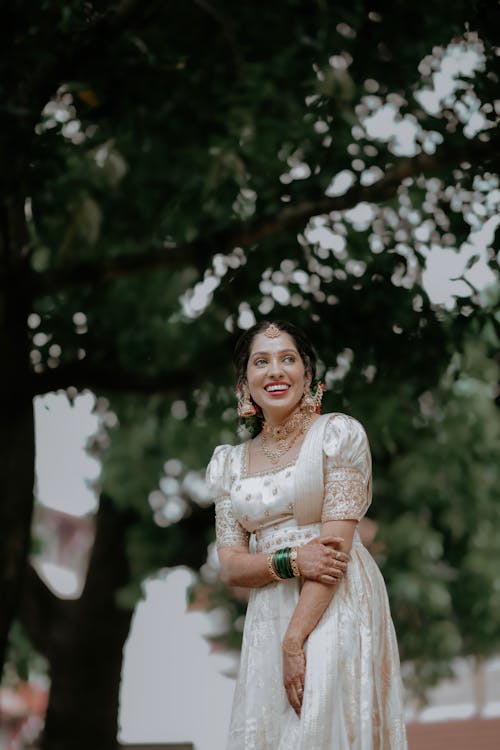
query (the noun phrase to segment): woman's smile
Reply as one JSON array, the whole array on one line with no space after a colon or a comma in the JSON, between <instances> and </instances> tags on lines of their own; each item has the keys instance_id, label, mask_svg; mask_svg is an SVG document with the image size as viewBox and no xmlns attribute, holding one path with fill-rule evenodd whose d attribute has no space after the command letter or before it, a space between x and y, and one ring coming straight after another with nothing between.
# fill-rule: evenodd
<instances>
[{"instance_id":1,"label":"woman's smile","mask_svg":"<svg viewBox=\"0 0 500 750\"><path fill-rule=\"evenodd\" d=\"M288 383L280 382L269 382L265 387L266 392L276 397L283 396L288 391L289 387Z\"/></svg>"}]
</instances>

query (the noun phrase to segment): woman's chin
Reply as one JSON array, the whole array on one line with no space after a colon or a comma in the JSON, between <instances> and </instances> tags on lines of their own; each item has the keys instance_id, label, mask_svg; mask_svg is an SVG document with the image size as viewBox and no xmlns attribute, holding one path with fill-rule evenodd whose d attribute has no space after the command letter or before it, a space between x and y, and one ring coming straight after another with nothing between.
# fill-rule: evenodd
<instances>
[{"instance_id":1,"label":"woman's chin","mask_svg":"<svg viewBox=\"0 0 500 750\"><path fill-rule=\"evenodd\" d=\"M259 404L264 414L269 413L270 415L274 414L287 415L295 410L300 405L300 399L297 401L289 397L289 393L284 396L268 396Z\"/></svg>"}]
</instances>

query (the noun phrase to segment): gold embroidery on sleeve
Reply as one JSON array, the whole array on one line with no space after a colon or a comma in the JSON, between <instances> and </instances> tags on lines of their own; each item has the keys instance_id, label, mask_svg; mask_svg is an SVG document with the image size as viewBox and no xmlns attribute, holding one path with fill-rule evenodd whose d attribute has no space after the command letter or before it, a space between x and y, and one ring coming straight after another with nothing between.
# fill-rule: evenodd
<instances>
[{"instance_id":1,"label":"gold embroidery on sleeve","mask_svg":"<svg viewBox=\"0 0 500 750\"><path fill-rule=\"evenodd\" d=\"M249 538L249 533L241 525L234 516L230 497L224 496L216 500L216 538L218 547L235 546L248 546Z\"/></svg>"},{"instance_id":2,"label":"gold embroidery on sleeve","mask_svg":"<svg viewBox=\"0 0 500 750\"><path fill-rule=\"evenodd\" d=\"M360 520L366 511L368 506L367 488L361 472L355 468L344 467L327 470L325 481L325 494L322 515L322 522L334 520Z\"/></svg>"}]
</instances>

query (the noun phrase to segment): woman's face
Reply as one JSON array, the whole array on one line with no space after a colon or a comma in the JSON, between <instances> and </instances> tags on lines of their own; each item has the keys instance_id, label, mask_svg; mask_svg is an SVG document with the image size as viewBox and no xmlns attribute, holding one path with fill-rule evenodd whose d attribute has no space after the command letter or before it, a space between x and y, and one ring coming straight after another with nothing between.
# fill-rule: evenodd
<instances>
[{"instance_id":1,"label":"woman's face","mask_svg":"<svg viewBox=\"0 0 500 750\"><path fill-rule=\"evenodd\" d=\"M289 334L282 331L278 337L271 338L262 333L257 334L252 342L247 368L247 383L254 402L260 406L266 419L278 418L283 419L296 408L302 398L308 377L294 340Z\"/></svg>"}]
</instances>

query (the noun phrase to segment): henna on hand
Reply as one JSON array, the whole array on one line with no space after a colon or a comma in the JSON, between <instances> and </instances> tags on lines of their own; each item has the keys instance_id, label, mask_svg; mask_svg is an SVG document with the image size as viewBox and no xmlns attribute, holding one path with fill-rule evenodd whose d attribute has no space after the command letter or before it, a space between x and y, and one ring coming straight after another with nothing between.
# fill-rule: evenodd
<instances>
[{"instance_id":1,"label":"henna on hand","mask_svg":"<svg viewBox=\"0 0 500 750\"><path fill-rule=\"evenodd\" d=\"M297 560L302 576L307 579L329 584L336 584L341 580L346 571L349 558L347 554L335 548L341 544L343 540L341 538L332 536L327 536L322 538L315 538L303 546L298 548L298 553Z\"/></svg>"}]
</instances>

